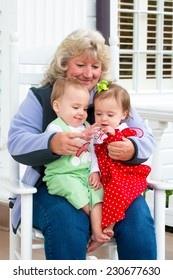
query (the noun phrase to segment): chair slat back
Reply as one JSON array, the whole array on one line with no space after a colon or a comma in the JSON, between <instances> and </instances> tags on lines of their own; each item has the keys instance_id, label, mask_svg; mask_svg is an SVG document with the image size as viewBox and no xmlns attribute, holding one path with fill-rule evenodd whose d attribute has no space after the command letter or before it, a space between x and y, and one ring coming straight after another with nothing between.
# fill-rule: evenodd
<instances>
[{"instance_id":1,"label":"chair slat back","mask_svg":"<svg viewBox=\"0 0 173 280\"><path fill-rule=\"evenodd\" d=\"M43 79L43 75L47 66L50 62L53 56L57 46L47 46L36 48L31 49L33 50L26 50L24 51L20 50L20 45L17 33L13 32L10 36L9 62L10 64L9 70L9 78L10 82L9 91L9 111L10 119L15 115L18 109L20 102L23 100L27 93L29 88L32 86L39 86L42 79ZM9 174L11 180L19 178L19 164L11 158L10 161L10 176Z\"/></svg>"}]
</instances>

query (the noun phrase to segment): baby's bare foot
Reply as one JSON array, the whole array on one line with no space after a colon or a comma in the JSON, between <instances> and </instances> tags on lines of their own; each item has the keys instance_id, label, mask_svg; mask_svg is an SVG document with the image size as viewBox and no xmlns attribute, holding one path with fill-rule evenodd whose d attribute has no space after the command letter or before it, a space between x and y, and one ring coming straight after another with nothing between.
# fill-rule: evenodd
<instances>
[{"instance_id":1,"label":"baby's bare foot","mask_svg":"<svg viewBox=\"0 0 173 280\"><path fill-rule=\"evenodd\" d=\"M100 243L96 241L91 241L89 245L88 244L87 253L89 253L95 250L100 247L103 243Z\"/></svg>"},{"instance_id":2,"label":"baby's bare foot","mask_svg":"<svg viewBox=\"0 0 173 280\"><path fill-rule=\"evenodd\" d=\"M98 233L93 233L91 236L91 240L94 241L101 243L103 243L108 241L112 238L110 237L106 234L105 234L102 232Z\"/></svg>"},{"instance_id":3,"label":"baby's bare foot","mask_svg":"<svg viewBox=\"0 0 173 280\"><path fill-rule=\"evenodd\" d=\"M114 233L114 231L110 228L104 228L103 231L103 233L110 237L111 239L113 237Z\"/></svg>"},{"instance_id":4,"label":"baby's bare foot","mask_svg":"<svg viewBox=\"0 0 173 280\"><path fill-rule=\"evenodd\" d=\"M93 233L91 237L91 241L88 246L87 251L87 253L91 252L95 250L103 244L107 242L112 238L108 236L108 235L101 232L99 233Z\"/></svg>"}]
</instances>

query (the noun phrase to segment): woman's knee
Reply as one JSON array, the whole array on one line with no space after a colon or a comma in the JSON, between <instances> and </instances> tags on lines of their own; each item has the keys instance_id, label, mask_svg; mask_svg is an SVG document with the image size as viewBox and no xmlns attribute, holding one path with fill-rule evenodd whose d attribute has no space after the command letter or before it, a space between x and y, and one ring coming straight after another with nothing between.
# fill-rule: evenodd
<instances>
[{"instance_id":1,"label":"woman's knee","mask_svg":"<svg viewBox=\"0 0 173 280\"><path fill-rule=\"evenodd\" d=\"M87 243L89 238L89 233L90 225L88 216L81 210L75 209L68 201L61 197L55 196L47 196L47 200L34 200L34 226L40 229L44 235L45 241L45 249L46 259L85 259Z\"/></svg>"},{"instance_id":2,"label":"woman's knee","mask_svg":"<svg viewBox=\"0 0 173 280\"><path fill-rule=\"evenodd\" d=\"M58 228L65 228L63 229L69 228L78 230L83 229L83 231L88 231L89 227L89 219L85 213L81 210L78 210L73 207L67 200L62 197L49 195L48 193L44 195L48 198L41 199L41 197L38 198L40 199L34 199L33 215L34 219L33 218L34 222L35 225L43 230L45 227L50 226L52 225L55 229Z\"/></svg>"}]
</instances>

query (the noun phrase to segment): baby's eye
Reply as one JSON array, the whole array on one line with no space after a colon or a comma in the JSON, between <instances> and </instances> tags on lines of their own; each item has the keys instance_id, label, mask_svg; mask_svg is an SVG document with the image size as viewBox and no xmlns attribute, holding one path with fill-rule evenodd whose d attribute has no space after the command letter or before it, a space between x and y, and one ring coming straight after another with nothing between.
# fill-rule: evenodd
<instances>
[{"instance_id":1,"label":"baby's eye","mask_svg":"<svg viewBox=\"0 0 173 280\"><path fill-rule=\"evenodd\" d=\"M101 113L96 113L97 116L101 116Z\"/></svg>"}]
</instances>

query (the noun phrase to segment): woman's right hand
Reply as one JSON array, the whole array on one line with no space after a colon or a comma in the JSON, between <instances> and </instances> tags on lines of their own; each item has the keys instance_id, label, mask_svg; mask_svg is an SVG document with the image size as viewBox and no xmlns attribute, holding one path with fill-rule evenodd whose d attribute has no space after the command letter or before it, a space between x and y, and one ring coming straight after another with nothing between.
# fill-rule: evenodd
<instances>
[{"instance_id":1,"label":"woman's right hand","mask_svg":"<svg viewBox=\"0 0 173 280\"><path fill-rule=\"evenodd\" d=\"M81 132L82 133L66 132L59 132L55 134L50 141L50 148L51 152L55 154L62 155L68 154L71 155L76 154L78 150L78 149L84 144L76 140L73 139L78 138L84 138L84 134Z\"/></svg>"}]
</instances>

